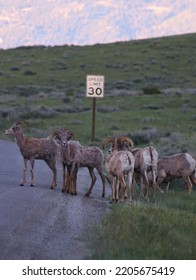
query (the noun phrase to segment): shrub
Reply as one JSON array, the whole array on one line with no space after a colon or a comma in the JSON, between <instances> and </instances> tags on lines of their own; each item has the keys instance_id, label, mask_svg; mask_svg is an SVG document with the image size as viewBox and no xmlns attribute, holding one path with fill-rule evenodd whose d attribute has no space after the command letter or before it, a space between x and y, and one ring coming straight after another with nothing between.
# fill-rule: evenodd
<instances>
[{"instance_id":1,"label":"shrub","mask_svg":"<svg viewBox=\"0 0 196 280\"><path fill-rule=\"evenodd\" d=\"M145 87L142 89L144 93L144 94L148 95L152 95L159 94L161 93L159 89L158 88L153 86L148 86L150 87Z\"/></svg>"},{"instance_id":2,"label":"shrub","mask_svg":"<svg viewBox=\"0 0 196 280\"><path fill-rule=\"evenodd\" d=\"M128 134L127 136L133 139L133 140L135 144L136 145L140 145L147 144L156 139L160 137L161 136L160 131L159 133L156 129L152 128L152 129L150 128L148 129L139 131L135 131L137 132L131 134L131 135Z\"/></svg>"}]
</instances>

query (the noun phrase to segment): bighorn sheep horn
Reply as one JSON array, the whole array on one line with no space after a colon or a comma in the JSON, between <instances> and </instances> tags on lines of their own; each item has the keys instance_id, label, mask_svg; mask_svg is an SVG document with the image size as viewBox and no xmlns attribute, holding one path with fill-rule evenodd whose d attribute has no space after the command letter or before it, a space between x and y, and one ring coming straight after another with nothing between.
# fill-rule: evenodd
<instances>
[{"instance_id":1,"label":"bighorn sheep horn","mask_svg":"<svg viewBox=\"0 0 196 280\"><path fill-rule=\"evenodd\" d=\"M68 140L73 139L71 140L75 140L75 136L74 132L70 131L68 131Z\"/></svg>"},{"instance_id":2,"label":"bighorn sheep horn","mask_svg":"<svg viewBox=\"0 0 196 280\"><path fill-rule=\"evenodd\" d=\"M115 138L111 137L109 137L105 139L102 143L102 149L104 150L106 144L110 143L110 142L114 143Z\"/></svg>"},{"instance_id":3,"label":"bighorn sheep horn","mask_svg":"<svg viewBox=\"0 0 196 280\"><path fill-rule=\"evenodd\" d=\"M117 146L118 142L122 143L125 142L129 144L132 149L134 147L134 143L132 139L128 137L116 137L115 142L115 146L117 149L118 145Z\"/></svg>"}]
</instances>

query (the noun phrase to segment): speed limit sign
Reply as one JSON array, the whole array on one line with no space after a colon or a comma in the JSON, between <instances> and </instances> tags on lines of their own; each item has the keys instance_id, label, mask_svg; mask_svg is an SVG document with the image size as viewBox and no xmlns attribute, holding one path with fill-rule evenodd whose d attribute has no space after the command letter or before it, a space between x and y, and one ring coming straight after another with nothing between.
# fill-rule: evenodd
<instances>
[{"instance_id":1,"label":"speed limit sign","mask_svg":"<svg viewBox=\"0 0 196 280\"><path fill-rule=\"evenodd\" d=\"M104 76L92 75L87 75L86 80L87 87L86 88L86 96L89 97L99 98L99 97L103 98L104 96Z\"/></svg>"}]
</instances>

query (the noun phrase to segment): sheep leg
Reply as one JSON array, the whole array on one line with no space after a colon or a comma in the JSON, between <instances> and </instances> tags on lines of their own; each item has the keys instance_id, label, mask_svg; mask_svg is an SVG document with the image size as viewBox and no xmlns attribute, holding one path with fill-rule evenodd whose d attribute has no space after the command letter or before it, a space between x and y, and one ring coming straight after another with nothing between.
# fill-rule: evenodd
<instances>
[{"instance_id":1,"label":"sheep leg","mask_svg":"<svg viewBox=\"0 0 196 280\"><path fill-rule=\"evenodd\" d=\"M51 187L51 189L54 189L57 185L57 181L56 183L57 179L57 173L56 164L55 160L45 160L46 163L51 170L52 170L53 174L53 181Z\"/></svg>"},{"instance_id":2,"label":"sheep leg","mask_svg":"<svg viewBox=\"0 0 196 280\"><path fill-rule=\"evenodd\" d=\"M65 188L67 192L67 193L71 193L72 189L71 191L71 174L72 166L70 165L68 166L67 167L67 176L65 184L66 184L65 187Z\"/></svg>"},{"instance_id":3,"label":"sheep leg","mask_svg":"<svg viewBox=\"0 0 196 280\"><path fill-rule=\"evenodd\" d=\"M118 194L119 184L120 182L121 189L121 193L120 197L119 202L123 202L125 197L126 187L126 183L123 177L124 176L120 176L118 179L117 192L117 197L118 199Z\"/></svg>"},{"instance_id":4,"label":"sheep leg","mask_svg":"<svg viewBox=\"0 0 196 280\"><path fill-rule=\"evenodd\" d=\"M102 197L105 197L105 177L102 171L102 168L97 168L97 170L101 178L103 187L102 192Z\"/></svg>"},{"instance_id":5,"label":"sheep leg","mask_svg":"<svg viewBox=\"0 0 196 280\"><path fill-rule=\"evenodd\" d=\"M118 202L119 200L119 193L121 189L121 185L119 179L120 178L116 178L115 189L115 201Z\"/></svg>"},{"instance_id":6,"label":"sheep leg","mask_svg":"<svg viewBox=\"0 0 196 280\"><path fill-rule=\"evenodd\" d=\"M142 172L141 177L141 185L140 196L144 198L147 198L148 194L148 181L146 179L145 173L143 174Z\"/></svg>"},{"instance_id":7,"label":"sheep leg","mask_svg":"<svg viewBox=\"0 0 196 280\"><path fill-rule=\"evenodd\" d=\"M113 186L112 188L113 184L113 181L114 179L112 175L110 174L108 174L108 177L111 190L111 194L109 203L112 203L113 201Z\"/></svg>"},{"instance_id":8,"label":"sheep leg","mask_svg":"<svg viewBox=\"0 0 196 280\"><path fill-rule=\"evenodd\" d=\"M192 180L192 183L196 185L196 168L194 172L194 173L190 175L190 179Z\"/></svg>"},{"instance_id":9,"label":"sheep leg","mask_svg":"<svg viewBox=\"0 0 196 280\"><path fill-rule=\"evenodd\" d=\"M77 185L77 180L78 166L76 166L74 171L73 174L72 181L72 185L73 189L72 194L77 195L77 187L76 183Z\"/></svg>"},{"instance_id":10,"label":"sheep leg","mask_svg":"<svg viewBox=\"0 0 196 280\"><path fill-rule=\"evenodd\" d=\"M167 175L165 171L164 170L160 170L158 173L158 176L157 183L159 186L164 182L167 177Z\"/></svg>"},{"instance_id":11,"label":"sheep leg","mask_svg":"<svg viewBox=\"0 0 196 280\"><path fill-rule=\"evenodd\" d=\"M110 203L114 202L116 199L116 181L115 177L111 175L110 177L111 179L111 193L112 191L110 199Z\"/></svg>"},{"instance_id":12,"label":"sheep leg","mask_svg":"<svg viewBox=\"0 0 196 280\"><path fill-rule=\"evenodd\" d=\"M183 176L183 178L187 186L188 190L188 194L190 194L192 190L192 184L190 179L189 176Z\"/></svg>"},{"instance_id":13,"label":"sheep leg","mask_svg":"<svg viewBox=\"0 0 196 280\"><path fill-rule=\"evenodd\" d=\"M27 163L28 159L24 158L23 160L24 160L23 170L23 174L22 181L20 185L20 186L24 186L24 185L26 182L26 177Z\"/></svg>"},{"instance_id":14,"label":"sheep leg","mask_svg":"<svg viewBox=\"0 0 196 280\"><path fill-rule=\"evenodd\" d=\"M35 183L34 174L34 162L35 162L34 158L31 158L30 161L30 166L31 180L31 187L34 187Z\"/></svg>"},{"instance_id":15,"label":"sheep leg","mask_svg":"<svg viewBox=\"0 0 196 280\"><path fill-rule=\"evenodd\" d=\"M145 185L145 189L146 191L145 198L149 197L148 196L149 188L149 184L147 172L145 169L144 175Z\"/></svg>"},{"instance_id":16,"label":"sheep leg","mask_svg":"<svg viewBox=\"0 0 196 280\"><path fill-rule=\"evenodd\" d=\"M86 196L89 196L92 192L93 187L96 181L96 177L94 173L94 167L88 167L89 173L91 177L91 184L86 194Z\"/></svg>"},{"instance_id":17,"label":"sheep leg","mask_svg":"<svg viewBox=\"0 0 196 280\"><path fill-rule=\"evenodd\" d=\"M128 176L127 174L128 183L128 187L130 190L130 196L129 200L130 202L133 201L134 189L134 176L132 172L129 172ZM125 194L126 196L126 193Z\"/></svg>"},{"instance_id":18,"label":"sheep leg","mask_svg":"<svg viewBox=\"0 0 196 280\"><path fill-rule=\"evenodd\" d=\"M63 174L63 183L62 192L65 193L63 192L67 191L67 178L68 180L67 176L68 178L67 170L65 164L62 164Z\"/></svg>"},{"instance_id":19,"label":"sheep leg","mask_svg":"<svg viewBox=\"0 0 196 280\"><path fill-rule=\"evenodd\" d=\"M143 183L144 185L143 180L143 176L141 173L140 180L140 197L143 197Z\"/></svg>"},{"instance_id":20,"label":"sheep leg","mask_svg":"<svg viewBox=\"0 0 196 280\"><path fill-rule=\"evenodd\" d=\"M133 176L132 178L130 188L130 197L129 201L133 201L134 193L134 185Z\"/></svg>"},{"instance_id":21,"label":"sheep leg","mask_svg":"<svg viewBox=\"0 0 196 280\"><path fill-rule=\"evenodd\" d=\"M124 198L127 199L128 195L128 191L127 193L128 189L126 188ZM128 183L129 181L129 174L124 175L126 176L126 179ZM129 188L129 185L128 186Z\"/></svg>"},{"instance_id":22,"label":"sheep leg","mask_svg":"<svg viewBox=\"0 0 196 280\"><path fill-rule=\"evenodd\" d=\"M156 181L156 172L153 168L152 173L152 179L153 183L152 183L154 190L154 194L158 189L161 193L165 193L163 191L159 186Z\"/></svg>"},{"instance_id":23,"label":"sheep leg","mask_svg":"<svg viewBox=\"0 0 196 280\"><path fill-rule=\"evenodd\" d=\"M77 174L78 168L76 164L74 167L73 165L70 172L69 181L69 186L68 186L70 189L70 193L73 195L77 195L76 184L77 178Z\"/></svg>"},{"instance_id":24,"label":"sheep leg","mask_svg":"<svg viewBox=\"0 0 196 280\"><path fill-rule=\"evenodd\" d=\"M153 187L155 191L157 190L161 192L161 193L165 193L164 192L159 186L156 182L155 185L153 183ZM168 184L167 191L169 187L169 186Z\"/></svg>"},{"instance_id":25,"label":"sheep leg","mask_svg":"<svg viewBox=\"0 0 196 280\"><path fill-rule=\"evenodd\" d=\"M168 192L170 184L170 180L169 182L167 182L166 188L166 192Z\"/></svg>"}]
</instances>

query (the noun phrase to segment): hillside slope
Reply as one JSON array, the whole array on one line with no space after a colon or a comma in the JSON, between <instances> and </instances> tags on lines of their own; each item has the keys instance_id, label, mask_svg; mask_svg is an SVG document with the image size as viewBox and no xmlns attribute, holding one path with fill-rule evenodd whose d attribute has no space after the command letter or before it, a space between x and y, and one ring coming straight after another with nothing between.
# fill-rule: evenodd
<instances>
[{"instance_id":1,"label":"hillside slope","mask_svg":"<svg viewBox=\"0 0 196 280\"><path fill-rule=\"evenodd\" d=\"M195 133L196 83L196 51L195 46L196 34L159 38L154 39L84 47L74 46L49 47L26 47L10 50L0 51L0 118L1 138L5 138L2 131L18 118L28 120L29 126L24 127L26 134L42 137L47 135L54 129L60 127L68 127L74 131L80 141L86 144L90 142L91 128L91 114L92 100L85 97L86 79L86 74L98 74L105 75L105 97L97 102L96 129L96 141L99 145L105 137L115 135L127 135L132 137L137 145L155 144L159 150L160 154L170 154L176 152L187 151L195 153L195 143L196 137Z\"/></svg>"},{"instance_id":2,"label":"hillside slope","mask_svg":"<svg viewBox=\"0 0 196 280\"><path fill-rule=\"evenodd\" d=\"M25 86L48 86L53 88L57 87L65 89L70 88L76 88L77 90L83 90L85 86L86 74L100 74L105 75L106 83L106 89L115 88L116 84L120 81L122 87L132 89L140 89L146 86L156 86L160 88L180 87L185 88L196 87L196 79L195 75L196 71L196 52L195 48L196 38L196 33L187 35L126 42L81 47L77 46L45 47L24 47L11 50L0 50L0 90L5 89L6 87L22 85Z\"/></svg>"}]
</instances>

